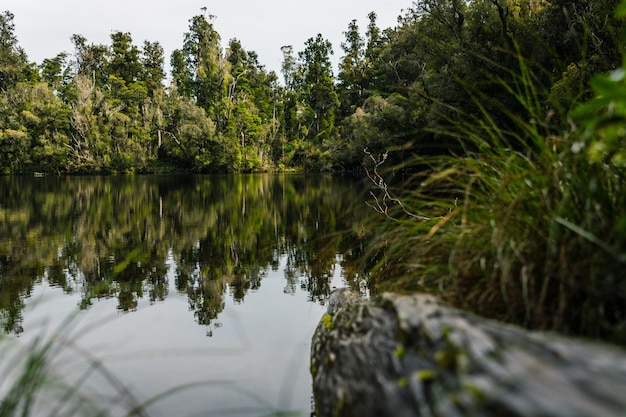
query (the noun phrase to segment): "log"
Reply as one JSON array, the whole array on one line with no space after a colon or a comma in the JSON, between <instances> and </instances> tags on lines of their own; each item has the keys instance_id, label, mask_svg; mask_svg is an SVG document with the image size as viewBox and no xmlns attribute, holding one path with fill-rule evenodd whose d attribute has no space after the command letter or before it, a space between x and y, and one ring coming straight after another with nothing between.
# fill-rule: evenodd
<instances>
[{"instance_id":1,"label":"log","mask_svg":"<svg viewBox=\"0 0 626 417\"><path fill-rule=\"evenodd\" d=\"M322 317L312 339L310 369L313 380L313 395L317 417L336 416L395 416L399 417L428 416L599 417L626 416L626 351L617 347L541 332L534 332L487 319L449 307L431 296L422 294L406 295L384 294L375 301L362 300L350 290L342 289L331 293L328 312Z\"/></svg>"}]
</instances>

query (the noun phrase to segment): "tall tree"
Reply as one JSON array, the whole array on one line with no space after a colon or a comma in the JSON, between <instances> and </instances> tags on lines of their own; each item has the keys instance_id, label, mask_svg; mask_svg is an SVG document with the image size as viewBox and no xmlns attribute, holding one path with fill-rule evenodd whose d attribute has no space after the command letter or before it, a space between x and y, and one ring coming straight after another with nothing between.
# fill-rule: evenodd
<instances>
[{"instance_id":1,"label":"tall tree","mask_svg":"<svg viewBox=\"0 0 626 417\"><path fill-rule=\"evenodd\" d=\"M334 79L330 57L333 53L331 43L319 34L314 38L310 38L306 41L304 51L300 52L299 57L302 63L303 71L303 102L311 110L310 130L309 139L315 138L320 141L335 134L335 114L339 103L334 83Z\"/></svg>"},{"instance_id":2,"label":"tall tree","mask_svg":"<svg viewBox=\"0 0 626 417\"><path fill-rule=\"evenodd\" d=\"M25 71L29 68L26 55L23 49L18 46L18 41L15 35L14 15L10 11L5 11L0 16L0 91L5 91L10 87L16 85L18 81L24 80Z\"/></svg>"},{"instance_id":3,"label":"tall tree","mask_svg":"<svg viewBox=\"0 0 626 417\"><path fill-rule=\"evenodd\" d=\"M345 41L341 43L341 47L345 54L339 62L339 71L338 75L339 83L338 87L341 105L341 115L344 116L353 113L356 108L361 105L364 94L365 70L365 43L359 31L357 20L355 19L350 22L347 31L344 31Z\"/></svg>"},{"instance_id":4,"label":"tall tree","mask_svg":"<svg viewBox=\"0 0 626 417\"><path fill-rule=\"evenodd\" d=\"M63 52L52 58L45 58L39 68L40 68L42 80L48 83L53 90L58 93L63 100L67 102L68 96L68 87L71 83L73 74L72 76L70 65L68 61L68 54Z\"/></svg>"},{"instance_id":5,"label":"tall tree","mask_svg":"<svg viewBox=\"0 0 626 417\"><path fill-rule=\"evenodd\" d=\"M297 60L297 59L294 55L294 49L292 45L281 46L281 51L283 55L283 59L282 63L281 70L286 88L291 91L295 90L299 87L300 83L299 84L301 69Z\"/></svg>"},{"instance_id":6,"label":"tall tree","mask_svg":"<svg viewBox=\"0 0 626 417\"><path fill-rule=\"evenodd\" d=\"M368 25L366 30L365 41L366 43L364 55L364 72L363 87L364 91L373 90L372 92L377 90L377 86L379 85L381 76L379 69L380 56L382 49L385 44L386 40L384 35L381 31L377 24L377 14L373 11L368 14Z\"/></svg>"},{"instance_id":7,"label":"tall tree","mask_svg":"<svg viewBox=\"0 0 626 417\"><path fill-rule=\"evenodd\" d=\"M180 95L191 99L193 92L193 77L182 50L180 49L175 49L172 53L170 59L170 63L173 86Z\"/></svg>"},{"instance_id":8,"label":"tall tree","mask_svg":"<svg viewBox=\"0 0 626 417\"><path fill-rule=\"evenodd\" d=\"M302 89L302 66L294 54L294 49L292 45L281 46L283 57L281 69L285 86L282 102L282 113L283 117L281 142L278 152L280 162L285 163L291 159L291 154L294 149L288 142L297 142L302 136L303 119L301 109L302 105L301 101Z\"/></svg>"},{"instance_id":9,"label":"tall tree","mask_svg":"<svg viewBox=\"0 0 626 417\"><path fill-rule=\"evenodd\" d=\"M144 41L144 44L141 56L142 70L141 80L145 82L150 98L154 95L155 90L162 88L165 77L164 64L164 52L163 48L159 42L154 42Z\"/></svg>"},{"instance_id":10,"label":"tall tree","mask_svg":"<svg viewBox=\"0 0 626 417\"><path fill-rule=\"evenodd\" d=\"M112 43L110 57L107 68L109 76L115 76L124 81L128 85L139 80L141 75L142 67L140 60L140 52L137 46L133 45L131 33L115 32L111 34Z\"/></svg>"},{"instance_id":11,"label":"tall tree","mask_svg":"<svg viewBox=\"0 0 626 417\"><path fill-rule=\"evenodd\" d=\"M231 39L227 48L225 58L228 63L229 73L228 81L227 122L224 134L240 151L240 158L232 158L236 163L234 169L252 170L267 169L271 166L270 157L271 146L276 134L277 128L276 110L277 104L274 89L277 88L275 73L268 74L263 66L259 63L257 54L253 51L246 51L237 39Z\"/></svg>"},{"instance_id":12,"label":"tall tree","mask_svg":"<svg viewBox=\"0 0 626 417\"><path fill-rule=\"evenodd\" d=\"M220 43L221 37L212 24L215 16L196 15L190 21L189 32L185 33L183 52L192 77L192 93L199 106L205 109L211 116L219 114L218 103L223 96L225 87L224 83L225 71ZM216 120L219 126L220 120Z\"/></svg>"},{"instance_id":13,"label":"tall tree","mask_svg":"<svg viewBox=\"0 0 626 417\"><path fill-rule=\"evenodd\" d=\"M75 62L75 72L90 78L96 86L103 87L108 81L108 74L107 70L110 51L106 45L87 44L87 40L83 35L75 34L71 37L75 50L74 54Z\"/></svg>"},{"instance_id":14,"label":"tall tree","mask_svg":"<svg viewBox=\"0 0 626 417\"><path fill-rule=\"evenodd\" d=\"M381 38L381 33L380 29L377 25L377 17L376 13L372 11L368 15L368 25L366 33L366 46L365 57L370 60L376 59L378 50L381 46L383 42Z\"/></svg>"}]
</instances>

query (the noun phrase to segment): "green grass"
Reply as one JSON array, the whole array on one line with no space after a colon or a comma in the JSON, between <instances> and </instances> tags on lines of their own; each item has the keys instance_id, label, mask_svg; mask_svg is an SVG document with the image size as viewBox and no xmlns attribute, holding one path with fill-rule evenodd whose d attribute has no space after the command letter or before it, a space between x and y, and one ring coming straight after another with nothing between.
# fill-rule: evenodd
<instances>
[{"instance_id":1,"label":"green grass","mask_svg":"<svg viewBox=\"0 0 626 417\"><path fill-rule=\"evenodd\" d=\"M623 67L608 75L598 75L592 83L595 96L568 115L567 123L555 123L553 112L546 111L546 93L539 88L521 58L515 83L502 85L525 108L525 114L508 113L505 121L494 119L483 106L490 98L473 91L478 113L461 115L450 128L438 133L455 137L464 151L461 155L414 159L415 166L431 167L427 173L423 168L403 186L402 206L387 199L390 205L372 228L375 237L370 254L376 254L377 264L373 276L381 290L433 292L452 304L487 316L537 329L553 330L626 344L626 140L626 78Z\"/></svg>"}]
</instances>

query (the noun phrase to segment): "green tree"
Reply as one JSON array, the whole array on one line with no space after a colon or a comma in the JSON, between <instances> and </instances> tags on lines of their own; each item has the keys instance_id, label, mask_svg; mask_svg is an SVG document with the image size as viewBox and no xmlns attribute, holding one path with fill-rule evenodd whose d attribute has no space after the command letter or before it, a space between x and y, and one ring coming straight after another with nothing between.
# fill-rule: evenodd
<instances>
[{"instance_id":1,"label":"green tree","mask_svg":"<svg viewBox=\"0 0 626 417\"><path fill-rule=\"evenodd\" d=\"M263 66L259 64L257 54L252 51L245 51L238 40L232 38L226 51L226 59L229 68L228 87L226 123L224 134L224 139L231 143L231 148L238 148L237 155L229 165L236 170L242 169L247 171L268 169L271 164L271 146L276 137L277 125L276 109L277 105L274 90L277 86L275 74L267 74Z\"/></svg>"},{"instance_id":2,"label":"green tree","mask_svg":"<svg viewBox=\"0 0 626 417\"><path fill-rule=\"evenodd\" d=\"M138 169L142 170L153 155L149 152L153 148L152 143L153 139L149 135L151 128L144 125L144 111L148 98L148 91L143 82L139 81L134 82L127 86L124 80L113 75L109 75L109 90L106 95L106 102L102 113L103 119L104 138L110 142L111 157L111 166L114 170L131 172Z\"/></svg>"},{"instance_id":3,"label":"green tree","mask_svg":"<svg viewBox=\"0 0 626 417\"><path fill-rule=\"evenodd\" d=\"M111 47L110 58L107 63L107 73L111 76L115 76L124 81L127 86L137 81L141 78L143 66L140 61L140 52L137 46L133 45L131 33L115 32L111 34L112 45Z\"/></svg>"},{"instance_id":4,"label":"green tree","mask_svg":"<svg viewBox=\"0 0 626 417\"><path fill-rule=\"evenodd\" d=\"M211 119L206 115L206 111L197 105L193 99L180 95L176 89L168 94L167 101L163 109L162 153L166 156L194 171L206 172L215 169L215 164L221 159L221 153L225 152L224 146L220 144L216 135L215 126Z\"/></svg>"},{"instance_id":5,"label":"green tree","mask_svg":"<svg viewBox=\"0 0 626 417\"><path fill-rule=\"evenodd\" d=\"M310 110L308 124L309 134L307 139L315 139L319 145L323 139L332 137L335 133L335 116L339 102L334 83L334 79L330 57L333 53L332 44L323 38L320 33L314 38L309 38L305 43L305 50L299 53L299 57L302 64L303 76L303 93L302 98L303 102Z\"/></svg>"},{"instance_id":6,"label":"green tree","mask_svg":"<svg viewBox=\"0 0 626 417\"><path fill-rule=\"evenodd\" d=\"M46 58L39 67L41 72L41 76L43 81L47 82L49 86L65 100L67 100L69 92L68 87L72 81L71 67L68 61L68 54L63 52L58 54L53 58Z\"/></svg>"},{"instance_id":7,"label":"green tree","mask_svg":"<svg viewBox=\"0 0 626 417\"><path fill-rule=\"evenodd\" d=\"M0 96L0 160L4 173L23 173L36 171L53 172L60 172L65 170L67 165L69 123L68 122L69 107L61 102L50 87L45 83L31 83L21 82Z\"/></svg>"},{"instance_id":8,"label":"green tree","mask_svg":"<svg viewBox=\"0 0 626 417\"><path fill-rule=\"evenodd\" d=\"M74 53L75 61L75 73L88 77L99 87L103 87L108 81L108 61L110 53L109 48L105 45L88 44L86 39L83 35L74 34L71 38L75 49Z\"/></svg>"},{"instance_id":9,"label":"green tree","mask_svg":"<svg viewBox=\"0 0 626 417\"><path fill-rule=\"evenodd\" d=\"M0 14L0 92L5 91L10 87L15 85L19 82L27 79L26 75L29 73L29 69L26 54L22 48L18 46L18 41L15 35L14 15L10 11L6 11Z\"/></svg>"},{"instance_id":10,"label":"green tree","mask_svg":"<svg viewBox=\"0 0 626 417\"><path fill-rule=\"evenodd\" d=\"M281 67L281 70L286 88L290 91L294 91L301 87L302 70L294 54L294 49L292 45L286 45L281 47L281 51L283 54L283 59Z\"/></svg>"},{"instance_id":11,"label":"green tree","mask_svg":"<svg viewBox=\"0 0 626 417\"><path fill-rule=\"evenodd\" d=\"M190 21L189 32L185 33L184 42L182 51L184 55L185 61L191 75L191 91L199 106L206 110L211 117L215 117L218 128L222 127L224 122L219 104L225 93L225 76L226 72L220 44L221 38L213 25L214 15L196 15Z\"/></svg>"},{"instance_id":12,"label":"green tree","mask_svg":"<svg viewBox=\"0 0 626 417\"><path fill-rule=\"evenodd\" d=\"M357 20L355 19L350 22L347 31L344 31L345 41L341 43L341 47L345 54L339 62L339 68L338 77L339 83L338 88L341 105L341 116L345 116L354 112L356 108L361 105L364 96L365 82L365 42L359 31Z\"/></svg>"},{"instance_id":13,"label":"green tree","mask_svg":"<svg viewBox=\"0 0 626 417\"><path fill-rule=\"evenodd\" d=\"M377 24L377 16L375 12L370 12L368 15L368 24L366 34L366 43L365 58L371 61L376 59L379 50L382 45L383 41L380 29Z\"/></svg>"},{"instance_id":14,"label":"green tree","mask_svg":"<svg viewBox=\"0 0 626 417\"><path fill-rule=\"evenodd\" d=\"M282 164L290 164L294 152L297 148L297 144L301 142L306 134L306 127L302 124L305 122L302 117L302 109L303 105L301 101L303 80L302 82L302 65L297 59L294 53L294 49L292 45L281 46L283 57L281 69L285 86L285 88L282 99L282 110L283 120L279 147L276 153Z\"/></svg>"},{"instance_id":15,"label":"green tree","mask_svg":"<svg viewBox=\"0 0 626 417\"><path fill-rule=\"evenodd\" d=\"M185 97L192 97L193 85L193 81L192 74L187 64L183 50L177 49L172 52L170 59L171 72L173 85L179 94Z\"/></svg>"},{"instance_id":16,"label":"green tree","mask_svg":"<svg viewBox=\"0 0 626 417\"><path fill-rule=\"evenodd\" d=\"M148 91L148 96L153 97L155 90L162 89L165 77L164 62L164 52L163 48L159 42L144 41L141 57L142 71L140 78L145 84Z\"/></svg>"}]
</instances>

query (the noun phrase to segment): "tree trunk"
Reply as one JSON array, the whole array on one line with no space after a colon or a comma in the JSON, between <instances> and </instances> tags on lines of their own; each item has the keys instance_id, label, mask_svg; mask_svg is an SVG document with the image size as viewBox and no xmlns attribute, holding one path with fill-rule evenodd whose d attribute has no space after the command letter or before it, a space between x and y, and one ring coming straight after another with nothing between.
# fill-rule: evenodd
<instances>
[{"instance_id":1,"label":"tree trunk","mask_svg":"<svg viewBox=\"0 0 626 417\"><path fill-rule=\"evenodd\" d=\"M336 416L480 416L605 417L626 415L626 352L620 348L545 333L533 332L489 320L448 307L431 296L417 294L409 296L385 294L375 302L361 300L347 289L334 291L329 302L329 312L323 316L313 336L311 352L311 370L317 417Z\"/></svg>"}]
</instances>

